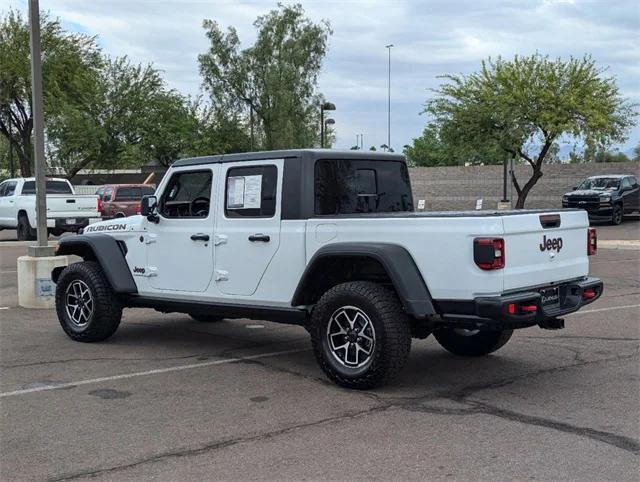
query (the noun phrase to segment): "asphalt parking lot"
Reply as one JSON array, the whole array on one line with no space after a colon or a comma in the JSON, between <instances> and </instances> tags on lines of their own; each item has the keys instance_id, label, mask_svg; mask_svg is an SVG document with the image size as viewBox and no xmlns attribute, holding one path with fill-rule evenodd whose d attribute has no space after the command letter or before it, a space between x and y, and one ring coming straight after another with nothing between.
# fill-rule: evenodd
<instances>
[{"instance_id":1,"label":"asphalt parking lot","mask_svg":"<svg viewBox=\"0 0 640 482\"><path fill-rule=\"evenodd\" d=\"M316 479L591 480L637 480L640 466L640 274L640 249L614 240L639 240L640 221L634 219L618 227L599 226L600 239L612 241L592 259L591 272L605 281L605 295L598 302L566 318L567 329L554 332L533 328L517 331L511 341L496 354L480 359L464 359L443 351L432 338L414 341L409 365L394 384L375 391L349 391L329 384L315 363L305 329L278 324L243 320L207 324L195 322L185 315L158 313L152 310L126 310L120 330L107 342L95 344L74 343L63 334L53 311L27 310L17 307L16 258L26 253L26 244L11 241L14 232L0 232L0 477L4 480L63 480L96 478L100 480Z\"/></svg>"}]
</instances>

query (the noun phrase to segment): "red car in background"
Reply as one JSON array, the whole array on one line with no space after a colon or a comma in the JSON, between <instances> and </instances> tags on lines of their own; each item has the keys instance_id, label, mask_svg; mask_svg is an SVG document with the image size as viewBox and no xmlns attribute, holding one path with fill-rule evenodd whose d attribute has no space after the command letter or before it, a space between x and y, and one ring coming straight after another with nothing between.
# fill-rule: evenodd
<instances>
[{"instance_id":1,"label":"red car in background","mask_svg":"<svg viewBox=\"0 0 640 482\"><path fill-rule=\"evenodd\" d=\"M140 202L144 195L153 195L155 191L155 186L147 184L117 184L113 185L104 185L97 189L96 193L99 197L99 209L103 219L108 219L124 217L139 214Z\"/></svg>"}]
</instances>

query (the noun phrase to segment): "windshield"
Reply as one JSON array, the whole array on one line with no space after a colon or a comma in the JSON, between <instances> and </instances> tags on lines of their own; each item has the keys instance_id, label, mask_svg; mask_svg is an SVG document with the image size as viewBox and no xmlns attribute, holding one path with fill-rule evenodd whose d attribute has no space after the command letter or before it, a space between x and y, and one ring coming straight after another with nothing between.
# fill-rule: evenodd
<instances>
[{"instance_id":1,"label":"windshield","mask_svg":"<svg viewBox=\"0 0 640 482\"><path fill-rule=\"evenodd\" d=\"M620 178L594 178L592 179L588 179L584 181L578 186L577 190L589 190L608 191L617 190L620 185Z\"/></svg>"}]
</instances>

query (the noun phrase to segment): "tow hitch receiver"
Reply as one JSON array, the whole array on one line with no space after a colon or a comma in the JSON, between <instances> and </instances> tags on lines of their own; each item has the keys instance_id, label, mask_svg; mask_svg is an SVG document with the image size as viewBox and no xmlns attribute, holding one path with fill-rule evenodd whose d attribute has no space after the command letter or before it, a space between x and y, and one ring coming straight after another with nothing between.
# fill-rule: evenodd
<instances>
[{"instance_id":1,"label":"tow hitch receiver","mask_svg":"<svg viewBox=\"0 0 640 482\"><path fill-rule=\"evenodd\" d=\"M565 326L564 319L558 318L549 318L539 322L538 325L541 329L551 330L555 330L564 329Z\"/></svg>"}]
</instances>

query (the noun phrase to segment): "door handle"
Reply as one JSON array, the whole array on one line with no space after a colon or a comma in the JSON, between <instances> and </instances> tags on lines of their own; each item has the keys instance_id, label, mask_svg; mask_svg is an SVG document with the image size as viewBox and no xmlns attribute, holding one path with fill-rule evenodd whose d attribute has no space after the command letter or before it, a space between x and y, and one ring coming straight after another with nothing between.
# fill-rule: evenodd
<instances>
[{"instance_id":1,"label":"door handle","mask_svg":"<svg viewBox=\"0 0 640 482\"><path fill-rule=\"evenodd\" d=\"M258 233L256 234L250 235L248 238L249 241L254 242L269 242L270 240L270 236L264 234Z\"/></svg>"},{"instance_id":2,"label":"door handle","mask_svg":"<svg viewBox=\"0 0 640 482\"><path fill-rule=\"evenodd\" d=\"M210 236L207 234L202 233L198 233L198 234L191 235L191 240L198 241L208 241L210 240Z\"/></svg>"}]
</instances>

